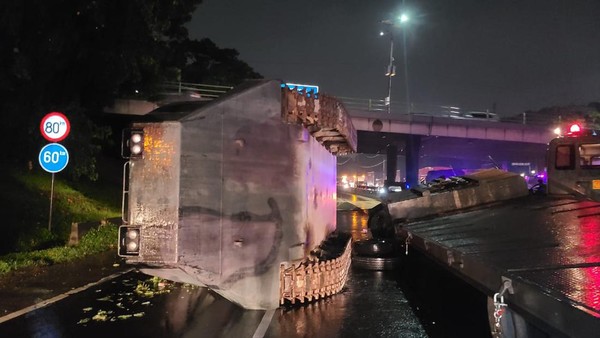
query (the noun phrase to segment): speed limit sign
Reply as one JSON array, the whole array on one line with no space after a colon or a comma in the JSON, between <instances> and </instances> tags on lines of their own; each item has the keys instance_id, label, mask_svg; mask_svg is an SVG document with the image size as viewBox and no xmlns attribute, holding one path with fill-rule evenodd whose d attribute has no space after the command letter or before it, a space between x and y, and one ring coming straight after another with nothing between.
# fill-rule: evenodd
<instances>
[{"instance_id":1,"label":"speed limit sign","mask_svg":"<svg viewBox=\"0 0 600 338\"><path fill-rule=\"evenodd\" d=\"M58 142L66 138L70 131L70 122L63 113L57 112L52 112L44 116L40 124L40 130L42 135L47 141L54 142Z\"/></svg>"},{"instance_id":2,"label":"speed limit sign","mask_svg":"<svg viewBox=\"0 0 600 338\"><path fill-rule=\"evenodd\" d=\"M69 161L69 154L67 150L63 145L56 143L48 144L42 148L39 154L38 159L41 166L44 170L50 173L56 173L62 171L67 165Z\"/></svg>"}]
</instances>

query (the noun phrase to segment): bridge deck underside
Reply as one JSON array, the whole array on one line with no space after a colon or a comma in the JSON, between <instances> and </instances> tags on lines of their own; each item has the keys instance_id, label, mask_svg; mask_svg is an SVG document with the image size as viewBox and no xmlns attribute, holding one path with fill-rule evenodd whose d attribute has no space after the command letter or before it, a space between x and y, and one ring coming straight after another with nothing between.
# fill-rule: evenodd
<instances>
[{"instance_id":1,"label":"bridge deck underside","mask_svg":"<svg viewBox=\"0 0 600 338\"><path fill-rule=\"evenodd\" d=\"M513 164L522 164L529 165L529 169L525 171L524 167L514 168L514 172L530 174L530 170L542 171L545 166L545 156L547 145L518 142L508 142L488 140L478 140L447 137L421 137L419 151L411 153L407 150L407 143L408 135L382 132L376 132L358 131L358 153L367 154L381 154L385 155L390 144L396 145L399 158L398 167L404 177L405 169L405 158L410 155L418 159L418 168L441 166L459 169L470 169L489 168L497 165L509 171ZM360 163L366 167L373 165L372 161L366 160Z\"/></svg>"}]
</instances>

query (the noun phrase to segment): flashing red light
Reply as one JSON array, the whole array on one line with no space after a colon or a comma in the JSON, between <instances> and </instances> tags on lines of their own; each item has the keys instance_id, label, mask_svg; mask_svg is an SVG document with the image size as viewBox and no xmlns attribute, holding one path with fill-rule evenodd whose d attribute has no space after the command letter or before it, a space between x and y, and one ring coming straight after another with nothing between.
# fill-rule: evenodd
<instances>
[{"instance_id":1,"label":"flashing red light","mask_svg":"<svg viewBox=\"0 0 600 338\"><path fill-rule=\"evenodd\" d=\"M572 124L569 128L569 134L576 134L580 133L582 129L580 125L578 124Z\"/></svg>"}]
</instances>

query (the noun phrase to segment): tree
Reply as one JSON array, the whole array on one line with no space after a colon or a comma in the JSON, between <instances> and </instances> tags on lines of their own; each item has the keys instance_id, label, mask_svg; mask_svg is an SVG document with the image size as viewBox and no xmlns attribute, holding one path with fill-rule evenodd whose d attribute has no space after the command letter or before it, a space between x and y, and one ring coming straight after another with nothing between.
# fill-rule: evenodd
<instances>
[{"instance_id":1,"label":"tree","mask_svg":"<svg viewBox=\"0 0 600 338\"><path fill-rule=\"evenodd\" d=\"M126 96L152 90L159 82L164 81L164 70L160 63L170 41L187 39L187 32L183 24L189 20L195 7L202 0L133 0L125 1L109 0L85 1L7 0L0 5L0 61L4 65L0 71L0 93L4 99L2 103L4 113L8 112L16 127L3 135L19 146L14 148L14 158L21 160L35 158L35 149L39 149L40 138L36 136L37 123L44 114L53 110L65 111L68 115L81 120L78 115L93 115L98 113L117 96ZM89 128L72 132L93 135L105 135L93 132L94 127L88 123L82 123ZM90 172L89 168L83 170L79 167L78 172Z\"/></svg>"},{"instance_id":2,"label":"tree","mask_svg":"<svg viewBox=\"0 0 600 338\"><path fill-rule=\"evenodd\" d=\"M61 111L80 123L71 132L79 135L72 135L64 142L72 142L76 147L87 148L79 153L93 157L98 151L98 145L108 132L90 122L118 97L150 97L165 80L175 80L176 69L184 69L185 78L231 84L239 83L239 77L258 77L251 68L237 58L237 51L229 49L220 49L208 40L190 41L185 26L200 0L101 0L89 1L67 0L5 0L0 3L0 66L0 91L2 112L12 120L12 126L0 138L13 144L9 157L19 163L35 158L43 142L37 129L42 116L49 111ZM93 178L93 159L83 160L73 164L86 168L69 167L75 177L82 175ZM186 77L194 72L201 75Z\"/></svg>"},{"instance_id":3,"label":"tree","mask_svg":"<svg viewBox=\"0 0 600 338\"><path fill-rule=\"evenodd\" d=\"M592 129L599 130L600 128L600 102L590 102L587 107L591 108L586 117L586 122L587 126L585 126Z\"/></svg>"},{"instance_id":4,"label":"tree","mask_svg":"<svg viewBox=\"0 0 600 338\"><path fill-rule=\"evenodd\" d=\"M1 89L37 94L35 100L44 105L80 103L85 108L101 109L115 94L122 95L131 94L131 89L146 90L163 77L161 62L169 42L187 40L187 31L183 24L189 20L195 7L202 0L131 0L127 1L103 0L84 2L74 0L58 1L32 0L10 0L2 4L1 19L7 27L0 32L2 40L2 61L6 63L8 71L0 76Z\"/></svg>"},{"instance_id":5,"label":"tree","mask_svg":"<svg viewBox=\"0 0 600 338\"><path fill-rule=\"evenodd\" d=\"M184 52L183 54L187 59L182 71L182 78L184 82L203 83L207 83L221 85L235 85L240 83L247 79L252 79L263 78L260 74L256 73L253 69L244 62L238 59L239 53L234 49L222 49L218 47L210 39L203 39L199 41L195 40L189 40L183 41L180 45Z\"/></svg>"}]
</instances>

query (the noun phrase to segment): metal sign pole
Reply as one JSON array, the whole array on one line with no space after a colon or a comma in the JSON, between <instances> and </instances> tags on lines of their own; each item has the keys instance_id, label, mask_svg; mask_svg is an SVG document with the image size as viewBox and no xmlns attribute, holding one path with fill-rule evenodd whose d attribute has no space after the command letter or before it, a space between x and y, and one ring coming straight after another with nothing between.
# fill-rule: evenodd
<instances>
[{"instance_id":1,"label":"metal sign pole","mask_svg":"<svg viewBox=\"0 0 600 338\"><path fill-rule=\"evenodd\" d=\"M49 217L48 226L48 230L51 231L52 225L53 196L55 173L63 170L68 163L69 159L68 151L65 147L58 143L66 138L70 132L70 123L67 117L62 112L52 112L45 115L40 122L40 131L42 136L49 142L54 142L44 146L41 150L38 156L39 163L44 170L52 174Z\"/></svg>"},{"instance_id":2,"label":"metal sign pole","mask_svg":"<svg viewBox=\"0 0 600 338\"><path fill-rule=\"evenodd\" d=\"M49 218L48 229L51 233L52 214L53 203L53 199L54 181L55 175L56 174L52 173L51 186L50 203L49 214Z\"/></svg>"}]
</instances>

